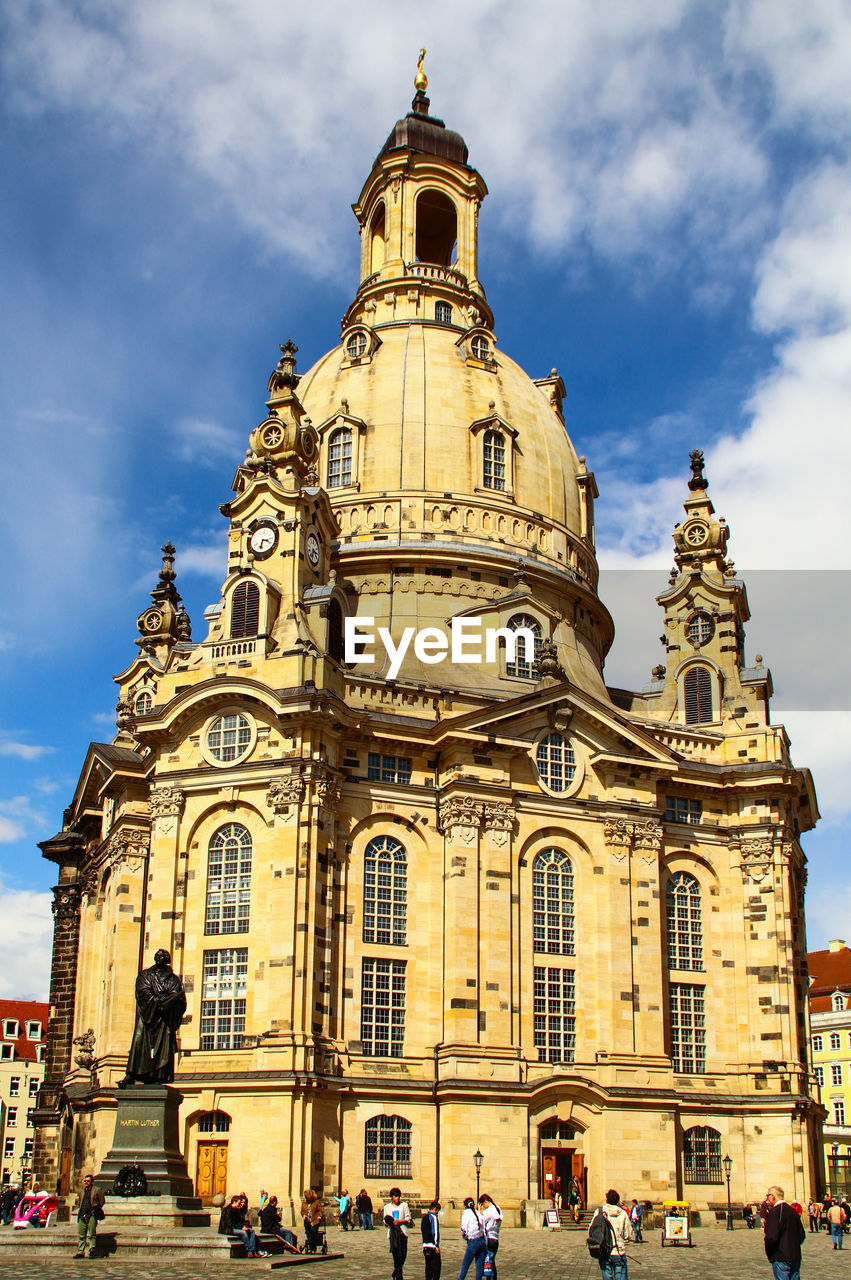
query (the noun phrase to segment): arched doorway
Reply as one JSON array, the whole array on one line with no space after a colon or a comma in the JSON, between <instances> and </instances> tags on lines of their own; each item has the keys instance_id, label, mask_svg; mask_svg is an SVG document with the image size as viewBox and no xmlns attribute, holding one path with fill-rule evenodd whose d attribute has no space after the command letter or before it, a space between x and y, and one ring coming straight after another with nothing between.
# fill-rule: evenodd
<instances>
[{"instance_id":1,"label":"arched doorway","mask_svg":"<svg viewBox=\"0 0 851 1280\"><path fill-rule=\"evenodd\" d=\"M541 1199L551 1199L560 1192L563 1198L563 1208L567 1208L567 1192L573 1178L577 1178L581 1189L583 1208L587 1203L587 1169L585 1162L582 1133L569 1123L556 1119L550 1119L539 1126L539 1195Z\"/></svg>"},{"instance_id":2,"label":"arched doorway","mask_svg":"<svg viewBox=\"0 0 851 1280\"><path fill-rule=\"evenodd\" d=\"M215 1196L227 1194L228 1142L231 1119L225 1112L216 1111L199 1115L197 1122L196 1194L203 1202L210 1202Z\"/></svg>"}]
</instances>

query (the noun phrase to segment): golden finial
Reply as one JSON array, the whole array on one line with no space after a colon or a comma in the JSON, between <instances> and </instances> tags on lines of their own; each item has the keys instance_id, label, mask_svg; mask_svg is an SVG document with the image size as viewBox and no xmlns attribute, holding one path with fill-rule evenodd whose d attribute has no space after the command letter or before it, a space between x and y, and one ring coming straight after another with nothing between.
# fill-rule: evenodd
<instances>
[{"instance_id":1,"label":"golden finial","mask_svg":"<svg viewBox=\"0 0 851 1280\"><path fill-rule=\"evenodd\" d=\"M423 69L423 63L426 52L426 48L421 48L419 55L415 80L415 89L419 92L425 92L428 86L428 79Z\"/></svg>"}]
</instances>

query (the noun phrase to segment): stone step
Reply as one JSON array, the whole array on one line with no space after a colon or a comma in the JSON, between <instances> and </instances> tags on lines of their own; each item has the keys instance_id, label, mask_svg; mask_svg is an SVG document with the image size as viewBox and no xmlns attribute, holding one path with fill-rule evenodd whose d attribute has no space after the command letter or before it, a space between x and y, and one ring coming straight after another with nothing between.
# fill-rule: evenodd
<instances>
[{"instance_id":1,"label":"stone step","mask_svg":"<svg viewBox=\"0 0 851 1280\"><path fill-rule=\"evenodd\" d=\"M231 1258L245 1258L244 1246L210 1228L196 1230L162 1229L158 1227L122 1225L120 1229L107 1229L105 1223L97 1234L96 1256L120 1259L145 1258L155 1264L157 1259L183 1258L189 1264L222 1263ZM75 1223L46 1229L31 1229L0 1232L0 1274L7 1274L2 1269L4 1261L36 1261L72 1257L77 1247L77 1232ZM316 1262L342 1258L342 1253L295 1255L285 1251L279 1240L259 1235L258 1245L272 1256L277 1267L298 1264L304 1261Z\"/></svg>"}]
</instances>

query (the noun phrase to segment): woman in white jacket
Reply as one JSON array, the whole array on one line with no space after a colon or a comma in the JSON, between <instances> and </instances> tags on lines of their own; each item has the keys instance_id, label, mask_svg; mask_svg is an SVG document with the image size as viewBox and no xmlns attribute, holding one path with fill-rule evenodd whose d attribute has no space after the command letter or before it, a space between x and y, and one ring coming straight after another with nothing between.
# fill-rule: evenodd
<instances>
[{"instance_id":1,"label":"woman in white jacket","mask_svg":"<svg viewBox=\"0 0 851 1280\"><path fill-rule=\"evenodd\" d=\"M503 1218L502 1211L489 1195L484 1193L480 1195L478 1204L486 1235L486 1253L490 1252L493 1257L492 1280L497 1280L497 1270L495 1258L499 1245L499 1233Z\"/></svg>"},{"instance_id":2,"label":"woman in white jacket","mask_svg":"<svg viewBox=\"0 0 851 1280\"><path fill-rule=\"evenodd\" d=\"M469 1197L464 1200L464 1210L461 1221L461 1233L466 1242L466 1249L457 1280L464 1280L471 1262L475 1261L475 1272L476 1280L482 1280L485 1254L487 1248L485 1228L481 1215L477 1212L474 1199Z\"/></svg>"}]
</instances>

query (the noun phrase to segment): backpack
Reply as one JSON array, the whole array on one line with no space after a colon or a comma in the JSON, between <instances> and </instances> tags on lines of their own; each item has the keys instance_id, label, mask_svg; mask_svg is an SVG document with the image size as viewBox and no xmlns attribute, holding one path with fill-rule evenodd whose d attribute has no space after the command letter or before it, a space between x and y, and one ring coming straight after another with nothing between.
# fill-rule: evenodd
<instances>
[{"instance_id":1,"label":"backpack","mask_svg":"<svg viewBox=\"0 0 851 1280\"><path fill-rule=\"evenodd\" d=\"M590 1255L602 1262L607 1262L615 1245L614 1230L601 1205L595 1213L588 1230L587 1243Z\"/></svg>"}]
</instances>

